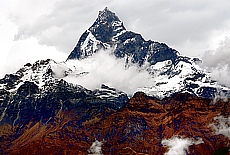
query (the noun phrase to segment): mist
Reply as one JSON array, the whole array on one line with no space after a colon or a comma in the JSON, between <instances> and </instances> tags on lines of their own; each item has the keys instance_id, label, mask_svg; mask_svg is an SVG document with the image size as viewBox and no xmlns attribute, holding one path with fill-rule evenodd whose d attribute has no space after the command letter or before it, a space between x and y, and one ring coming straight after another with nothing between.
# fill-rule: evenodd
<instances>
[{"instance_id":1,"label":"mist","mask_svg":"<svg viewBox=\"0 0 230 155\"><path fill-rule=\"evenodd\" d=\"M230 117L224 118L226 117L221 116L217 116L214 118L215 122L216 123L210 124L210 128L211 126L214 130L216 135L222 134L223 135L229 138L230 140Z\"/></svg>"},{"instance_id":2,"label":"mist","mask_svg":"<svg viewBox=\"0 0 230 155\"><path fill-rule=\"evenodd\" d=\"M214 50L210 50L205 52L202 58L203 60L203 62L202 67L206 69L207 71L211 72L211 77L215 80L216 80L221 84L230 87L230 58L230 38L228 37L226 37L224 41L222 41L219 45L219 47Z\"/></svg>"},{"instance_id":3,"label":"mist","mask_svg":"<svg viewBox=\"0 0 230 155\"><path fill-rule=\"evenodd\" d=\"M96 53L92 56L86 59L78 60L70 60L66 62L68 69L69 67L72 71L68 72L68 76L64 77L63 79L71 83L78 84L88 89L92 90L100 88L102 83L111 87L115 88L118 90L123 91L130 95L131 95L137 91L137 88L141 88L147 86L151 86L154 84L154 80L148 72L142 68L134 64L130 65L129 68L125 67L125 63L124 59L119 59L115 57L111 50L101 50ZM58 66L60 68L55 70L58 75L63 74L63 69L59 69L61 68L66 68ZM62 72L58 73L57 72Z\"/></svg>"},{"instance_id":4,"label":"mist","mask_svg":"<svg viewBox=\"0 0 230 155\"><path fill-rule=\"evenodd\" d=\"M93 142L89 150L87 151L91 154L88 155L103 155L102 152L102 147L103 143L97 140L94 141L96 142Z\"/></svg>"},{"instance_id":5,"label":"mist","mask_svg":"<svg viewBox=\"0 0 230 155\"><path fill-rule=\"evenodd\" d=\"M193 144L197 145L201 143L203 143L202 139L200 139L196 141L190 138L186 138L178 137L175 136L170 139L166 140L166 139L162 141L162 145L164 146L168 146L169 147L169 151L164 154L165 155L186 155L186 152L190 151L189 150L189 146L193 145Z\"/></svg>"}]
</instances>

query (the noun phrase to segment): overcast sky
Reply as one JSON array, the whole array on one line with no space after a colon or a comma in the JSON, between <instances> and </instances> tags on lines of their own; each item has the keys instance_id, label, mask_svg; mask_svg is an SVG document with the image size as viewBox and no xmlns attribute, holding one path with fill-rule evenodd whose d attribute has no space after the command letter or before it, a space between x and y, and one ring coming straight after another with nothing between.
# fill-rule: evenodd
<instances>
[{"instance_id":1,"label":"overcast sky","mask_svg":"<svg viewBox=\"0 0 230 155\"><path fill-rule=\"evenodd\" d=\"M219 76L219 71L218 67L225 71L223 75L229 75L230 55L229 46L230 48L230 22L230 0L179 0L175 1L169 0L143 0L139 1L135 0L91 0L87 1L83 0L7 0L1 0L0 5L0 78L6 73L15 71L27 62L33 62L39 59L51 58L57 61L61 61L66 59L68 55L74 47L82 33L92 25L96 18L99 10L103 10L107 5L110 10L115 12L119 18L123 21L126 28L139 33L147 40L151 39L156 41L163 42L176 49L183 55L199 57L203 59L205 67L213 71Z\"/></svg>"}]
</instances>

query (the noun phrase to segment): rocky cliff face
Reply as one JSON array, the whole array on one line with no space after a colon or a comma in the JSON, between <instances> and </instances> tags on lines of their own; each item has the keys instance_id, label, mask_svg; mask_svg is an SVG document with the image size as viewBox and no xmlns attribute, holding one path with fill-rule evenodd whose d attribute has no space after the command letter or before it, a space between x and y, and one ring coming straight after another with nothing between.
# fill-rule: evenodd
<instances>
[{"instance_id":1,"label":"rocky cliff face","mask_svg":"<svg viewBox=\"0 0 230 155\"><path fill-rule=\"evenodd\" d=\"M101 154L149 154L158 155L175 151L174 144L180 147L181 154L229 154L230 141L229 136L230 123L229 119L230 111L229 88L220 85L211 79L209 75L198 66L199 59L182 56L175 50L162 43L144 39L141 35L127 30L117 16L107 8L99 13L98 17L91 27L83 33L74 49L68 57L67 61L58 63L52 60L39 60L33 64L26 64L15 73L6 75L0 82L0 154ZM91 90L79 85L79 78L84 79L90 73L77 63L85 59L89 60L88 64L92 63L89 58L94 56L98 51L108 49L117 60L123 60L125 69L128 70L134 65L138 66L138 72L146 71L151 78L153 84L137 89L133 96L129 96L124 92L111 87L106 83L101 83L101 87Z\"/></svg>"}]
</instances>

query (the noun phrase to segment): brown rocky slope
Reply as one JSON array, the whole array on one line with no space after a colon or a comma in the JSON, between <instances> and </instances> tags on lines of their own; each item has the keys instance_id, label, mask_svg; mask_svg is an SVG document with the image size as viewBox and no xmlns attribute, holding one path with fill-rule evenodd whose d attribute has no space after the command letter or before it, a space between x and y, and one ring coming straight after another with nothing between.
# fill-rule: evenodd
<instances>
[{"instance_id":1,"label":"brown rocky slope","mask_svg":"<svg viewBox=\"0 0 230 155\"><path fill-rule=\"evenodd\" d=\"M217 154L230 154L229 151L230 140L227 136L216 132L214 124L220 124L216 118L220 117L225 118L229 118L230 110L230 100L226 101L219 100L215 103L211 100L198 97L185 93L173 95L172 97L161 100L146 96L143 92L138 92L130 100L125 107L117 111L106 117L101 114L95 114L95 116L82 123L81 126L76 125L77 120L81 119L76 116L73 111L63 111L57 114L51 123L43 124L40 122L30 122L19 137L13 139L11 138L14 133L16 128L6 124L1 127L0 137L4 136L5 139L0 142L1 146L2 154L41 154L45 155L70 154L90 154L89 148L95 140L102 142L101 153L107 155L122 154L141 154L160 155L168 152L169 147L163 145L162 141L177 137L183 139L189 138L195 141L202 141L199 143L194 143L189 146L188 150L184 150L186 154L208 155ZM229 130L229 122L225 125Z\"/></svg>"}]
</instances>

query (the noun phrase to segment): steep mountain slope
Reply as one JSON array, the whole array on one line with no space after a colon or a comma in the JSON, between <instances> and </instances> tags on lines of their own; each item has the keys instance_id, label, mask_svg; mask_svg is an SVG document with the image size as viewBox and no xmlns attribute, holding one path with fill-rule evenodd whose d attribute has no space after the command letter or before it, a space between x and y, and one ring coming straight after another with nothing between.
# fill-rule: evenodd
<instances>
[{"instance_id":1,"label":"steep mountain slope","mask_svg":"<svg viewBox=\"0 0 230 155\"><path fill-rule=\"evenodd\" d=\"M19 124L23 125L27 123L31 120L37 121L41 121L44 123L54 117L58 113L62 110L71 109L75 107L79 107L79 112L76 110L76 114L80 116L81 110L83 110L94 107L98 110L103 111L107 111L105 109L116 110L124 106L128 99L126 94L115 89L102 84L100 89L92 90L88 90L79 85L74 85L67 82L61 79L56 78L57 75L52 71L53 67L58 65L57 63L51 60L44 61L38 61L32 65L28 63L14 74L10 74L5 76L0 82L1 90L0 88L1 98L0 103L1 107L0 112L0 119L1 123L5 122L14 125ZM86 115L84 119L91 116ZM102 108L97 106L102 106Z\"/></svg>"},{"instance_id":2,"label":"steep mountain slope","mask_svg":"<svg viewBox=\"0 0 230 155\"><path fill-rule=\"evenodd\" d=\"M194 154L205 155L213 154L219 151L226 152L229 148L230 139L225 136L221 133L215 132L214 124L218 125L218 121L213 118L221 117L225 118L228 117L230 112L230 101L225 102L219 101L214 105L210 105L211 100L199 98L189 94L179 94L172 97L161 100L149 97L142 93L136 93L126 106L120 110L106 117L102 117L98 114L81 123L79 127L77 123L79 119L73 111L68 111L64 110L54 117L53 121L47 124L43 124L39 122L35 124L28 129L11 144L6 151L11 154L86 154L95 139L102 142L102 154L149 154L155 155L164 154L170 148L164 145L164 140L176 138L192 141L186 153L190 155Z\"/></svg>"},{"instance_id":3,"label":"steep mountain slope","mask_svg":"<svg viewBox=\"0 0 230 155\"><path fill-rule=\"evenodd\" d=\"M142 69L146 70L151 74L153 79L155 79L151 86L147 86L138 90L143 91L149 95L164 98L165 96L169 96L176 92L189 92L189 93L208 98L213 98L216 96L220 96L223 94L230 96L229 90L230 89L219 85L211 79L209 74L206 73L197 65L202 62L197 58L190 58L180 55L178 51L169 47L165 44L150 40L148 41L144 40L140 34L126 30L123 24L117 16L107 8L100 12L96 20L90 28L83 33L74 49L70 54L67 60L78 59L84 59L103 49L112 49L113 53L117 58L124 59L127 68L133 64L138 64Z\"/></svg>"}]
</instances>

